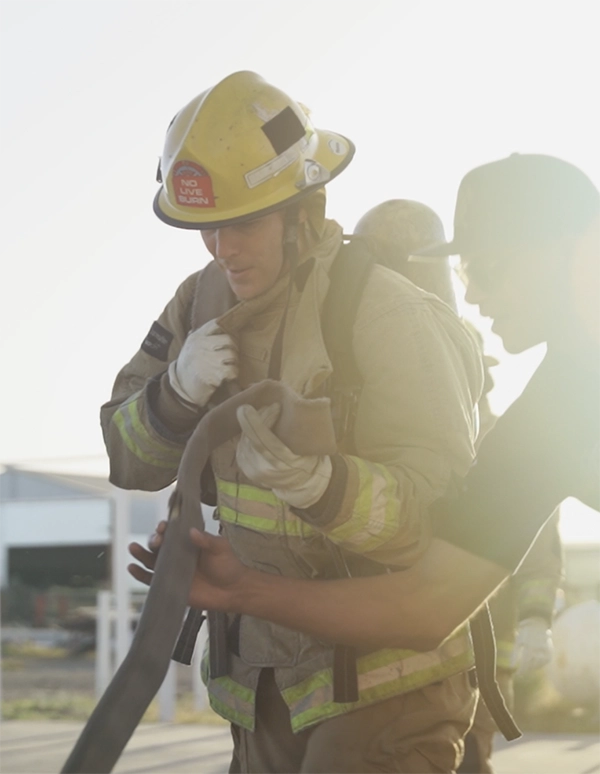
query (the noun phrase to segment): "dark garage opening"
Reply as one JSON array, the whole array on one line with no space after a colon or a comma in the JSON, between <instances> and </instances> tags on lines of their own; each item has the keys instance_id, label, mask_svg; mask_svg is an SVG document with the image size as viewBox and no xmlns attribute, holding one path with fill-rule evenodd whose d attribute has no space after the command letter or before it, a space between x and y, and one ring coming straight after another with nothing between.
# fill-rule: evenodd
<instances>
[{"instance_id":1,"label":"dark garage opening","mask_svg":"<svg viewBox=\"0 0 600 774\"><path fill-rule=\"evenodd\" d=\"M23 547L9 549L8 564L9 584L17 583L40 589L45 589L54 586L93 587L108 580L110 569L110 546L103 544L90 545Z\"/></svg>"}]
</instances>

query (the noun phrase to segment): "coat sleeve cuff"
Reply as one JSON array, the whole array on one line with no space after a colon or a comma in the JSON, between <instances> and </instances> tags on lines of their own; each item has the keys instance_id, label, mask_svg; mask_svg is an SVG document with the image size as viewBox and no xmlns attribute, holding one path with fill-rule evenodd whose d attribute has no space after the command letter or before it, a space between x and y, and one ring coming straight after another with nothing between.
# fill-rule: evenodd
<instances>
[{"instance_id":1,"label":"coat sleeve cuff","mask_svg":"<svg viewBox=\"0 0 600 774\"><path fill-rule=\"evenodd\" d=\"M165 372L149 380L147 384L147 402L148 418L155 431L161 436L175 443L185 443L189 438L198 423L204 412L183 406L176 396L170 385L167 372Z\"/></svg>"},{"instance_id":2,"label":"coat sleeve cuff","mask_svg":"<svg viewBox=\"0 0 600 774\"><path fill-rule=\"evenodd\" d=\"M302 509L291 507L291 511L306 522L318 528L323 528L333 522L341 507L345 495L348 477L348 468L342 455L337 454L331 456L332 468L332 474L327 488L319 500L307 508Z\"/></svg>"}]
</instances>

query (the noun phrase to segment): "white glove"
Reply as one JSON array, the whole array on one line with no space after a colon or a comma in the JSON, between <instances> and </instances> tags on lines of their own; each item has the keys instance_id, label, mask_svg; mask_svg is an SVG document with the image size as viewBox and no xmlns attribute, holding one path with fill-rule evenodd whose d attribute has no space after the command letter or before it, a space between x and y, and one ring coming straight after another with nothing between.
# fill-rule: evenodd
<instances>
[{"instance_id":1,"label":"white glove","mask_svg":"<svg viewBox=\"0 0 600 774\"><path fill-rule=\"evenodd\" d=\"M524 619L519 623L512 658L512 665L516 670L516 675L521 676L541 668L550 662L553 648L551 632L545 619L538 617Z\"/></svg>"},{"instance_id":2,"label":"white glove","mask_svg":"<svg viewBox=\"0 0 600 774\"><path fill-rule=\"evenodd\" d=\"M237 410L237 417L242 429L242 435L237 448L237 463L247 478L258 485L272 490L276 496L290 505L299 508L306 508L317 502L327 489L332 473L332 464L329 456L299 456L292 452L270 429L275 424L280 412L280 404L273 404L258 410L249 405L242 405Z\"/></svg>"},{"instance_id":3,"label":"white glove","mask_svg":"<svg viewBox=\"0 0 600 774\"><path fill-rule=\"evenodd\" d=\"M237 355L237 348L232 338L221 330L213 319L189 334L185 341L177 359L170 364L168 370L169 381L173 389L183 401L201 407L206 405L217 388L225 381L235 380L238 376Z\"/></svg>"}]
</instances>

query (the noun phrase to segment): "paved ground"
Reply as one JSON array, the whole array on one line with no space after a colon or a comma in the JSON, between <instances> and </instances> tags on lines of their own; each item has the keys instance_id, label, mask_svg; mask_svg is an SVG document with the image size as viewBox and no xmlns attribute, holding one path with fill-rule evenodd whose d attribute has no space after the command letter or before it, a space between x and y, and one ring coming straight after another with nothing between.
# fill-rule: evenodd
<instances>
[{"instance_id":1,"label":"paved ground","mask_svg":"<svg viewBox=\"0 0 600 774\"><path fill-rule=\"evenodd\" d=\"M224 774L228 771L231 745L229 727L161 724L142 724L136 730L125 751L113 771L117 774L168 774ZM59 772L80 732L82 725L73 723L5 721L0 725L0 771L4 774L52 774Z\"/></svg>"},{"instance_id":2,"label":"paved ground","mask_svg":"<svg viewBox=\"0 0 600 774\"><path fill-rule=\"evenodd\" d=\"M496 741L496 752L493 759L496 774L600 774L600 739L594 735L564 734L559 735L526 733L521 739L508 743L499 735Z\"/></svg>"},{"instance_id":3,"label":"paved ground","mask_svg":"<svg viewBox=\"0 0 600 774\"><path fill-rule=\"evenodd\" d=\"M220 726L175 725L169 724L142 724L136 731L123 755L113 771L118 774L226 774L229 765L230 738L228 729ZM528 734L524 738L509 744L498 738L495 760L496 774L600 774L600 740L592 735L564 735ZM5 721L0 726L0 771L4 774L53 774L59 771L83 725L74 723Z\"/></svg>"}]
</instances>

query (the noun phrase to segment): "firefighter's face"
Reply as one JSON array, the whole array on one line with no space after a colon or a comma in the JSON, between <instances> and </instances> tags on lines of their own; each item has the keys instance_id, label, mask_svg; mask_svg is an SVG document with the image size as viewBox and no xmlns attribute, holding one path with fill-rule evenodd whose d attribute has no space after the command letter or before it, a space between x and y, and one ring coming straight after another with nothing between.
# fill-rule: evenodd
<instances>
[{"instance_id":1,"label":"firefighter's face","mask_svg":"<svg viewBox=\"0 0 600 774\"><path fill-rule=\"evenodd\" d=\"M202 229L201 234L205 245L224 273L233 292L241 300L251 299L269 290L285 270L283 254L284 215L281 210L256 219L215 229Z\"/></svg>"}]
</instances>

